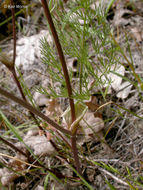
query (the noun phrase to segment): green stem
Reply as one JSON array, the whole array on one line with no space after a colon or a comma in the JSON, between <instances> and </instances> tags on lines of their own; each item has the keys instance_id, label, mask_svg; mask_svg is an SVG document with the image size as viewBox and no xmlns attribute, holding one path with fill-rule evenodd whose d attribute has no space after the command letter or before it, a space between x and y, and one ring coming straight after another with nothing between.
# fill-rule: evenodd
<instances>
[{"instance_id":1,"label":"green stem","mask_svg":"<svg viewBox=\"0 0 143 190\"><path fill-rule=\"evenodd\" d=\"M76 119L75 111L74 102L72 96L72 90L70 81L68 71L66 64L65 59L61 45L55 28L50 12L46 1L45 0L41 0L45 13L47 19L53 36L56 46L59 56L59 57L62 67L64 74L65 79L68 92L70 105L71 109L71 115L72 121L73 123Z\"/></svg>"},{"instance_id":2,"label":"green stem","mask_svg":"<svg viewBox=\"0 0 143 190\"><path fill-rule=\"evenodd\" d=\"M71 139L72 151L73 153L76 166L77 172L82 176L81 168L80 165L81 165L79 159L77 146L76 143L77 145L76 140L76 135L72 136Z\"/></svg>"},{"instance_id":3,"label":"green stem","mask_svg":"<svg viewBox=\"0 0 143 190\"><path fill-rule=\"evenodd\" d=\"M55 43L59 56L59 57L62 67L65 79L68 92L69 100L71 111L71 117L72 123L76 120L76 116L75 111L74 101L72 97L72 89L68 72L67 66L65 60L65 59L61 45L59 40L58 35L53 22L48 6L46 1L45 0L41 0L44 10L45 14L47 19L53 36ZM80 164L78 154L76 143L76 133L75 135L71 137L72 149L73 154L77 171L81 176Z\"/></svg>"}]
</instances>

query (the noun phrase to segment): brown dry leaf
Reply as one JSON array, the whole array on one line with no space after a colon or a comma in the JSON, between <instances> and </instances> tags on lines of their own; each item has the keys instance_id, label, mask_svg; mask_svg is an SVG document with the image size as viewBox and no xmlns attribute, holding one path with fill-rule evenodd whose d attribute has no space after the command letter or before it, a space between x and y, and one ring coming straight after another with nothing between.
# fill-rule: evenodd
<instances>
[{"instance_id":1,"label":"brown dry leaf","mask_svg":"<svg viewBox=\"0 0 143 190\"><path fill-rule=\"evenodd\" d=\"M38 131L37 129L35 130L28 131L27 135L25 136L24 141L27 146L31 148L36 156L43 156L47 155L51 156L52 154L56 152L54 148L50 142L49 142L45 136L40 136L38 135ZM14 170L21 173L22 172L24 172L27 167L26 161L27 162L28 162L27 157L24 156L18 153L17 153L15 157L12 160L11 157L8 163L8 166ZM0 174L1 182L3 186L7 186L20 176L20 173L19 175L6 168L2 168L4 169L0 169ZM20 149L24 149L26 152L26 150L23 144L19 142L14 145Z\"/></svg>"},{"instance_id":2,"label":"brown dry leaf","mask_svg":"<svg viewBox=\"0 0 143 190\"><path fill-rule=\"evenodd\" d=\"M141 32L138 31L140 30L136 27L132 28L131 27L131 31L133 38L135 38L138 43L143 41L142 40Z\"/></svg>"},{"instance_id":3,"label":"brown dry leaf","mask_svg":"<svg viewBox=\"0 0 143 190\"><path fill-rule=\"evenodd\" d=\"M97 96L90 96L92 97L88 100L90 101L85 101L84 103L89 107L87 108L93 112L95 112L100 106L98 103L98 101L96 97ZM101 110L99 111L97 111L94 116L101 118L102 118L102 115Z\"/></svg>"},{"instance_id":4,"label":"brown dry leaf","mask_svg":"<svg viewBox=\"0 0 143 190\"><path fill-rule=\"evenodd\" d=\"M82 145L86 142L93 141L93 140L97 142L102 142L100 141L104 140L102 146L103 144L103 148L109 153L109 155L113 153L112 149L108 145L106 141L104 138L103 130L105 126L104 127L104 122L101 118L97 117L95 117L93 112L89 111L84 115L83 120L81 120L79 124L80 124L80 130L78 132L77 136L77 140L78 144Z\"/></svg>"},{"instance_id":5,"label":"brown dry leaf","mask_svg":"<svg viewBox=\"0 0 143 190\"><path fill-rule=\"evenodd\" d=\"M20 162L20 160L26 162L27 162L27 158L24 156L18 153L17 153L15 157L14 158L16 159L10 159L8 163L8 167L9 167L18 172L20 171L20 172L24 171L25 168L26 170L27 165L22 162ZM7 168L2 168L4 169L0 169L0 174L1 182L3 186L6 186L13 182L15 179L19 177L20 176Z\"/></svg>"},{"instance_id":6,"label":"brown dry leaf","mask_svg":"<svg viewBox=\"0 0 143 190\"><path fill-rule=\"evenodd\" d=\"M63 113L59 103L58 103L57 99L52 99L48 100L48 101L46 105L45 111L45 115L49 117L54 120L54 121L59 122L61 114ZM49 140L54 136L49 133L51 132L47 132L46 134L47 136L47 140ZM52 129L52 131L56 131L55 128L54 128L50 125L47 126L49 127L46 127L47 130ZM44 125L42 122L41 127L44 127Z\"/></svg>"},{"instance_id":7,"label":"brown dry leaf","mask_svg":"<svg viewBox=\"0 0 143 190\"><path fill-rule=\"evenodd\" d=\"M104 123L102 119L97 117L95 117L93 112L88 111L84 116L82 120L81 119L80 124L84 129L84 130L88 132L89 135L90 132L93 133L93 131L97 133L97 132L101 131L104 127Z\"/></svg>"},{"instance_id":8,"label":"brown dry leaf","mask_svg":"<svg viewBox=\"0 0 143 190\"><path fill-rule=\"evenodd\" d=\"M85 103L88 107L88 109L90 109L92 111L96 111L96 109L100 106L97 104L97 100L96 96L90 96L92 97L88 100L90 101L85 101Z\"/></svg>"},{"instance_id":9,"label":"brown dry leaf","mask_svg":"<svg viewBox=\"0 0 143 190\"><path fill-rule=\"evenodd\" d=\"M83 143L90 140L97 135L97 136L102 137L103 137L102 130L104 127L104 123L102 119L98 117L95 117L93 112L89 111L84 115L84 116L82 120L81 120L79 124L80 124L81 128L79 132L78 133L78 134L83 136L83 139L80 141Z\"/></svg>"},{"instance_id":10,"label":"brown dry leaf","mask_svg":"<svg viewBox=\"0 0 143 190\"><path fill-rule=\"evenodd\" d=\"M38 106L45 106L47 104L48 100L48 99L45 95L38 92L35 92L33 96L33 98L35 102Z\"/></svg>"},{"instance_id":11,"label":"brown dry leaf","mask_svg":"<svg viewBox=\"0 0 143 190\"><path fill-rule=\"evenodd\" d=\"M9 164L9 167L13 168L17 171L20 171L26 168L26 165L20 161L28 162L27 161L27 157L26 157L19 153L17 153L15 157L17 159L12 159L10 160L8 166Z\"/></svg>"},{"instance_id":12,"label":"brown dry leaf","mask_svg":"<svg viewBox=\"0 0 143 190\"><path fill-rule=\"evenodd\" d=\"M121 3L117 5L114 18L113 20L113 24L116 26L124 26L130 23L130 18L134 13L131 11L127 9L124 9L123 4L124 3ZM128 19L123 17L127 16L128 15L129 18Z\"/></svg>"},{"instance_id":13,"label":"brown dry leaf","mask_svg":"<svg viewBox=\"0 0 143 190\"><path fill-rule=\"evenodd\" d=\"M0 169L0 172L1 182L3 186L7 186L11 183L17 178L19 177L17 176L19 175L15 174L6 168L2 168L4 169Z\"/></svg>"},{"instance_id":14,"label":"brown dry leaf","mask_svg":"<svg viewBox=\"0 0 143 190\"><path fill-rule=\"evenodd\" d=\"M51 156L52 154L56 152L54 148L50 142L49 142L45 136L38 136L40 135L33 136L29 136L29 134L27 138L27 135L24 139L25 144L31 148L36 156L43 156L47 155Z\"/></svg>"},{"instance_id":15,"label":"brown dry leaf","mask_svg":"<svg viewBox=\"0 0 143 190\"><path fill-rule=\"evenodd\" d=\"M47 102L46 106L47 106L45 110L45 115L52 118L53 120L55 118L57 121L62 113L62 110L59 103L58 103L57 99L51 99Z\"/></svg>"}]
</instances>

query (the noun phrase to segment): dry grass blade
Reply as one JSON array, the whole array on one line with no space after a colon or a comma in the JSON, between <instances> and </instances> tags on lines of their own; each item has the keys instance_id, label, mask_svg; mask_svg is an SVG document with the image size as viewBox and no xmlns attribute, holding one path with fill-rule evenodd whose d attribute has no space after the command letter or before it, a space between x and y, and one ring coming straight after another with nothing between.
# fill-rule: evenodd
<instances>
[{"instance_id":1,"label":"dry grass blade","mask_svg":"<svg viewBox=\"0 0 143 190\"><path fill-rule=\"evenodd\" d=\"M42 169L42 167L31 164L28 163L15 157L10 156L2 153L0 153L0 156L3 156L17 161L29 166L36 168Z\"/></svg>"}]
</instances>

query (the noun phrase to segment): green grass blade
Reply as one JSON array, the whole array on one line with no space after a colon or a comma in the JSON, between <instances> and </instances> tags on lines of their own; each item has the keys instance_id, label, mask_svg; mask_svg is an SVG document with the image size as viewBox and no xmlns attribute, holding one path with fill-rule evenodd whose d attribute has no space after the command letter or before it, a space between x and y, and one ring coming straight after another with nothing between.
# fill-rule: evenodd
<instances>
[{"instance_id":1,"label":"green grass blade","mask_svg":"<svg viewBox=\"0 0 143 190\"><path fill-rule=\"evenodd\" d=\"M61 184L63 184L62 180L59 179L56 175L49 171L48 172L50 175L52 177Z\"/></svg>"},{"instance_id":2,"label":"green grass blade","mask_svg":"<svg viewBox=\"0 0 143 190\"><path fill-rule=\"evenodd\" d=\"M116 189L109 181L105 180L106 183L110 189L111 190L116 190Z\"/></svg>"},{"instance_id":3,"label":"green grass blade","mask_svg":"<svg viewBox=\"0 0 143 190\"><path fill-rule=\"evenodd\" d=\"M106 14L107 15L110 9L115 1L116 0L110 0L108 4L105 12Z\"/></svg>"},{"instance_id":4,"label":"green grass blade","mask_svg":"<svg viewBox=\"0 0 143 190\"><path fill-rule=\"evenodd\" d=\"M39 159L33 152L25 143L23 140L23 139L20 135L18 131L8 120L2 112L0 109L0 116L5 122L10 131L12 132L19 141L23 143L26 148L33 156L39 163L43 165L41 161Z\"/></svg>"},{"instance_id":5,"label":"green grass blade","mask_svg":"<svg viewBox=\"0 0 143 190\"><path fill-rule=\"evenodd\" d=\"M0 115L1 117L5 122L7 126L10 130L16 137L20 142L23 142L23 140L21 136L20 136L18 131L8 120L2 112L3 111L0 111Z\"/></svg>"},{"instance_id":6,"label":"green grass blade","mask_svg":"<svg viewBox=\"0 0 143 190\"><path fill-rule=\"evenodd\" d=\"M12 20L12 16L2 22L0 23L0 27ZM25 8L22 9L15 14L15 17L19 15L25 10L27 9Z\"/></svg>"},{"instance_id":7,"label":"green grass blade","mask_svg":"<svg viewBox=\"0 0 143 190\"><path fill-rule=\"evenodd\" d=\"M44 190L47 190L48 185L49 177L50 174L49 174L45 177L44 186Z\"/></svg>"},{"instance_id":8,"label":"green grass blade","mask_svg":"<svg viewBox=\"0 0 143 190\"><path fill-rule=\"evenodd\" d=\"M92 186L80 175L79 174L70 164L71 169L76 173L78 177L80 177L81 180L83 185L84 185L90 189L88 190L94 190Z\"/></svg>"}]
</instances>

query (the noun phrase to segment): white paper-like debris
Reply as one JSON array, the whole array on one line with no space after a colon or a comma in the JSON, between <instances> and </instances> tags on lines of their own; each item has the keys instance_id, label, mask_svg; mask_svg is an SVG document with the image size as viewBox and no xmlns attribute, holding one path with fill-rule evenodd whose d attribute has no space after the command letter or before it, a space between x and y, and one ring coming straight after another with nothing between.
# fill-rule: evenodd
<instances>
[{"instance_id":1,"label":"white paper-like debris","mask_svg":"<svg viewBox=\"0 0 143 190\"><path fill-rule=\"evenodd\" d=\"M15 159L10 159L8 163L9 167L13 169L13 170L18 172L19 171L21 172L25 170L26 169L26 165L27 164L23 163L24 162L27 162L27 157L24 156L19 153L17 153L15 157L13 158ZM5 186L9 185L11 183L20 176L18 173L14 172L13 171L8 169L9 168L3 167L5 168L1 168L0 171L0 176L2 185ZM21 161L22 161L24 161L22 163Z\"/></svg>"},{"instance_id":2,"label":"white paper-like debris","mask_svg":"<svg viewBox=\"0 0 143 190\"><path fill-rule=\"evenodd\" d=\"M132 86L127 80L126 82L125 82L120 85L120 90L122 91L120 91L121 92L117 93L117 97L120 98L124 99L127 98L131 90ZM121 89L124 89L122 90Z\"/></svg>"},{"instance_id":3,"label":"white paper-like debris","mask_svg":"<svg viewBox=\"0 0 143 190\"><path fill-rule=\"evenodd\" d=\"M26 145L30 147L30 148L34 150L34 154L37 156L52 155L54 152L55 154L55 149L52 145L47 139L45 136L41 136L37 135L39 136L32 136L29 138L25 138L24 141Z\"/></svg>"},{"instance_id":4,"label":"white paper-like debris","mask_svg":"<svg viewBox=\"0 0 143 190\"><path fill-rule=\"evenodd\" d=\"M104 123L102 119L98 117L95 117L93 112L88 112L84 115L83 120L80 121L80 125L82 126L84 130L86 135L91 134L95 133L94 132L98 133L100 131L104 128Z\"/></svg>"},{"instance_id":5,"label":"white paper-like debris","mask_svg":"<svg viewBox=\"0 0 143 190\"><path fill-rule=\"evenodd\" d=\"M40 39L44 38L45 37L49 43L52 43L52 38L47 30L42 30L39 34L28 37L24 37L20 39L17 41L16 54L16 66L22 66L24 71L25 70L28 69L29 65L32 65L34 63L35 59L40 58Z\"/></svg>"},{"instance_id":6,"label":"white paper-like debris","mask_svg":"<svg viewBox=\"0 0 143 190\"><path fill-rule=\"evenodd\" d=\"M110 72L109 74L109 78L111 81L111 85L113 89L117 91L118 90L120 89L120 86L122 82L122 77L119 76L115 74ZM120 75L124 76L125 72L125 68L121 65L117 67L113 70L110 71L114 71Z\"/></svg>"},{"instance_id":7,"label":"white paper-like debris","mask_svg":"<svg viewBox=\"0 0 143 190\"><path fill-rule=\"evenodd\" d=\"M111 65L110 73L106 75L106 78L104 74L101 78L102 82L104 82L104 87L107 87L109 85L109 81L111 84L110 86L115 90L119 90L119 86L120 86L122 82L122 78L120 76L116 75L119 74L123 76L124 76L125 72L125 68L121 65L117 66L113 65L112 67ZM115 73L112 73L112 71L116 72L118 74L113 74ZM101 74L102 73L99 73L99 77Z\"/></svg>"},{"instance_id":8,"label":"white paper-like debris","mask_svg":"<svg viewBox=\"0 0 143 190\"><path fill-rule=\"evenodd\" d=\"M95 134L99 135L101 138L102 134L102 131L104 127L104 123L102 119L98 117L95 117L93 112L88 112L84 115L83 120L79 121L81 122L79 123L82 129L80 130L79 135L83 136L83 138L78 139L78 142L81 144L85 143L83 142L88 142L90 140L94 138L95 139Z\"/></svg>"},{"instance_id":9,"label":"white paper-like debris","mask_svg":"<svg viewBox=\"0 0 143 190\"><path fill-rule=\"evenodd\" d=\"M139 32L139 28L135 27L133 28L131 28L131 32L133 36L136 40L138 43L142 42L142 36L140 30Z\"/></svg>"},{"instance_id":10,"label":"white paper-like debris","mask_svg":"<svg viewBox=\"0 0 143 190\"><path fill-rule=\"evenodd\" d=\"M7 168L2 168L4 169L0 169L0 172L1 182L3 186L6 186L15 180L18 176L16 173L14 173Z\"/></svg>"},{"instance_id":11,"label":"white paper-like debris","mask_svg":"<svg viewBox=\"0 0 143 190\"><path fill-rule=\"evenodd\" d=\"M35 92L33 98L37 105L39 106L43 106L47 104L48 102L48 97L47 99L45 95L38 92Z\"/></svg>"},{"instance_id":12,"label":"white paper-like debris","mask_svg":"<svg viewBox=\"0 0 143 190\"><path fill-rule=\"evenodd\" d=\"M123 26L127 25L130 21L130 19L126 19L122 16L126 14L133 15L133 12L129 10L121 8L117 10L116 9L115 15L113 21L114 25L117 26Z\"/></svg>"},{"instance_id":13,"label":"white paper-like debris","mask_svg":"<svg viewBox=\"0 0 143 190\"><path fill-rule=\"evenodd\" d=\"M111 93L112 92L111 87L117 92L117 97L120 98L124 99L128 97L129 94L132 87L132 86L128 81L124 82L122 82L122 76L126 75L125 74L125 70L124 66L120 65L114 66L114 64L111 68L110 73L105 77L104 75L101 77L103 82L105 81L104 87L106 88L109 84L110 81L111 84L108 90L108 93Z\"/></svg>"},{"instance_id":14,"label":"white paper-like debris","mask_svg":"<svg viewBox=\"0 0 143 190\"><path fill-rule=\"evenodd\" d=\"M38 185L35 190L45 190L43 189L45 188L40 185Z\"/></svg>"},{"instance_id":15,"label":"white paper-like debris","mask_svg":"<svg viewBox=\"0 0 143 190\"><path fill-rule=\"evenodd\" d=\"M129 94L132 87L132 85L127 81L122 83L122 77L121 77L116 74L122 75L120 76L124 76L125 74L125 69L121 64L119 67L114 70L117 74L111 73L109 73L109 78L111 81L111 85L113 89L117 92L117 97L120 98L124 99L128 97Z\"/></svg>"}]
</instances>

